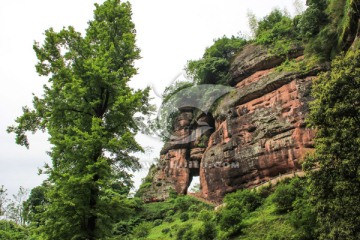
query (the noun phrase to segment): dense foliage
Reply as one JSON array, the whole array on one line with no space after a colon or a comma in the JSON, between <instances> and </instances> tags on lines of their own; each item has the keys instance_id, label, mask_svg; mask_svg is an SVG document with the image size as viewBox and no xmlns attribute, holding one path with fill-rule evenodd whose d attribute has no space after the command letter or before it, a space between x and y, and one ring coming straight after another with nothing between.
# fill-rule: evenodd
<instances>
[{"instance_id":1,"label":"dense foliage","mask_svg":"<svg viewBox=\"0 0 360 240\"><path fill-rule=\"evenodd\" d=\"M325 11L327 7L327 0L308 0L307 3L308 7L304 13L302 15L299 20L299 26L300 32L303 37L308 39L317 35L320 31L322 27L326 25L329 21L328 17Z\"/></svg>"},{"instance_id":2,"label":"dense foliage","mask_svg":"<svg viewBox=\"0 0 360 240\"><path fill-rule=\"evenodd\" d=\"M0 188L0 234L0 240L18 240L27 239L30 235L30 229L26 225L26 209L24 203L27 197L27 191L24 187L20 187L18 192L12 196L8 196L7 191L2 185Z\"/></svg>"},{"instance_id":3,"label":"dense foliage","mask_svg":"<svg viewBox=\"0 0 360 240\"><path fill-rule=\"evenodd\" d=\"M360 14L358 1L350 0L309 0L307 3L308 7L300 19L299 24L299 28L304 39L307 44L305 51L308 56L314 56L321 61L328 61L334 58L340 52L348 49L353 42L358 30L358 19Z\"/></svg>"},{"instance_id":4,"label":"dense foliage","mask_svg":"<svg viewBox=\"0 0 360 240\"><path fill-rule=\"evenodd\" d=\"M242 48L247 42L244 38L232 36L231 38L224 36L223 37L215 40L213 45L206 49L202 59L189 61L186 69L188 74L193 77L195 83L200 84L226 84L229 80L229 70L231 61L233 56L242 49Z\"/></svg>"},{"instance_id":5,"label":"dense foliage","mask_svg":"<svg viewBox=\"0 0 360 240\"><path fill-rule=\"evenodd\" d=\"M299 33L297 25L297 18L293 19L287 14L279 9L275 9L275 10L258 22L257 26L255 30L255 39L254 41L258 44L265 45L270 47L272 53L278 56L290 54L293 49L300 48L302 44L301 41L301 36Z\"/></svg>"},{"instance_id":6,"label":"dense foliage","mask_svg":"<svg viewBox=\"0 0 360 240\"><path fill-rule=\"evenodd\" d=\"M174 196L164 202L144 204L138 209L137 214L130 217L125 221L120 222L117 226L117 232L121 238L118 239L191 239L208 239L209 234L214 234L212 225L206 224L207 219L201 220L201 216L206 213L213 214L209 211L213 207L188 196Z\"/></svg>"},{"instance_id":7,"label":"dense foliage","mask_svg":"<svg viewBox=\"0 0 360 240\"><path fill-rule=\"evenodd\" d=\"M84 37L72 27L65 28L58 32L50 28L45 33L45 40L43 44L35 43L34 48L39 61L36 67L38 74L49 78L48 83L44 88L44 93L42 97L34 96L32 109L25 106L23 115L16 119L17 126L9 127L8 131L16 133L16 143L29 147L25 132L45 129L50 135L52 167L48 166L45 172L49 174L49 188L46 194L46 209L40 214L43 222L39 231L44 239L102 239L112 234L113 223L130 212L126 193L131 181L127 169L135 170L139 167L137 159L130 154L142 150L135 140L134 136L138 130L135 119L136 113L147 113L148 90L135 91L128 86L129 79L137 72L132 62L139 58L139 50L136 46L134 25L131 20L131 7L129 3L122 3L118 0L107 0L101 5L96 4L94 12L94 20L90 21Z\"/></svg>"},{"instance_id":8,"label":"dense foliage","mask_svg":"<svg viewBox=\"0 0 360 240\"><path fill-rule=\"evenodd\" d=\"M23 226L21 226L11 221L0 220L0 239L3 240L21 240L28 239L29 236L28 233L27 229Z\"/></svg>"},{"instance_id":9,"label":"dense foliage","mask_svg":"<svg viewBox=\"0 0 360 240\"><path fill-rule=\"evenodd\" d=\"M274 186L269 185L256 190L242 190L226 195L223 206L219 210L214 210L214 206L200 201L190 196L178 196L174 195L164 202L144 204L140 199L136 198L126 201L131 212L118 220L112 231L113 235L110 239L141 239L158 240L177 239L202 240L239 238L244 239L279 239L308 240L317 238L315 231L316 227L315 214L308 200L307 179L298 177L291 179L287 179ZM9 239L38 239L38 230L31 225L27 227L22 227L10 222L5 222L0 226L0 237L9 235ZM286 211L282 211L283 207L279 204L279 200L284 192L283 188L292 193L296 193L293 198L286 198L286 204L291 207ZM41 187L33 191L34 196L29 198L35 205L42 206L42 192ZM9 226L5 230L2 226ZM1 229L5 231L2 234Z\"/></svg>"},{"instance_id":10,"label":"dense foliage","mask_svg":"<svg viewBox=\"0 0 360 240\"><path fill-rule=\"evenodd\" d=\"M320 235L321 239L359 239L360 235L359 221L360 211L360 159L359 155L360 147L360 136L359 132L360 120L360 50L348 52L345 56L341 56L335 59L332 64L332 68L330 72L322 74L314 84L313 93L315 100L311 105L311 110L309 121L317 129L316 146L316 152L308 162L308 167L319 167L319 170L311 173L311 186L312 198L318 218Z\"/></svg>"},{"instance_id":11,"label":"dense foliage","mask_svg":"<svg viewBox=\"0 0 360 240\"><path fill-rule=\"evenodd\" d=\"M270 185L256 190L242 190L226 195L223 206L214 211L213 206L205 204L189 196L176 196L171 198L164 202L146 204L142 206L139 212L118 229L127 229L121 239L150 239L148 240L169 239L208 240L217 239L257 239L261 240L266 239L277 239L310 240L318 238L315 232L316 227L315 216L312 205L309 204L309 193L307 190L307 179L296 177L292 179L287 179L279 183L275 187ZM284 199L281 194L288 192L294 197ZM285 201L288 208L285 212L281 204Z\"/></svg>"}]
</instances>

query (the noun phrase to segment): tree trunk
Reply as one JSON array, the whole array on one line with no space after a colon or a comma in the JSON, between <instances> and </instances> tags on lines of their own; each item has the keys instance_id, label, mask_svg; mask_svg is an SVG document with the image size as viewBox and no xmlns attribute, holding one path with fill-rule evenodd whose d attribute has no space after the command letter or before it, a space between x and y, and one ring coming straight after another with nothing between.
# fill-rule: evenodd
<instances>
[{"instance_id":1,"label":"tree trunk","mask_svg":"<svg viewBox=\"0 0 360 240\"><path fill-rule=\"evenodd\" d=\"M97 209L97 202L99 194L99 189L95 186L96 187L92 187L90 191L90 197L89 206L90 214L87 223L87 234L89 238L87 239L92 240L96 240L96 231L97 225L96 227L97 215L96 217ZM99 176L97 173L93 178L93 182L95 183L99 180Z\"/></svg>"},{"instance_id":2,"label":"tree trunk","mask_svg":"<svg viewBox=\"0 0 360 240\"><path fill-rule=\"evenodd\" d=\"M97 220L97 215L98 209L97 211L98 204L99 192L99 188L97 184L98 180L100 179L100 175L96 172L94 172L94 175L92 181L92 185L90 189L89 208L89 215L86 228L87 233L88 237L88 240L96 240ZM102 147L99 147L95 152L93 159L93 164L95 164L98 160L101 155L102 151Z\"/></svg>"}]
</instances>

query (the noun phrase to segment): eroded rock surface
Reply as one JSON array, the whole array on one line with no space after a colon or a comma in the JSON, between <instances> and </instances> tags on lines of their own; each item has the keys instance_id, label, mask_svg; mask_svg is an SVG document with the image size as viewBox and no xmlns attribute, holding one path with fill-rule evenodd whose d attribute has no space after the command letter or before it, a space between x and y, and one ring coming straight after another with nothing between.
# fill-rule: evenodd
<instances>
[{"instance_id":1,"label":"eroded rock surface","mask_svg":"<svg viewBox=\"0 0 360 240\"><path fill-rule=\"evenodd\" d=\"M164 198L168 197L168 189L173 188L177 193L185 194L193 176L200 176L202 196L214 202L220 202L225 194L243 188L253 187L278 175L301 169L301 164L306 152L313 148L314 131L306 128L305 121L310 99L310 90L312 81L321 69L315 68L305 72L278 72L275 67L283 62L286 58L273 56L265 47L250 45L237 55L231 67L232 80L230 84L235 88L217 103L217 107L209 114L194 114L194 109L182 109L175 124L173 135L179 137L168 141L161 152L160 164L153 180L152 191L152 196ZM292 50L289 58L296 58L302 55L302 48ZM204 132L200 123L206 123L208 127Z\"/></svg>"},{"instance_id":2,"label":"eroded rock surface","mask_svg":"<svg viewBox=\"0 0 360 240\"><path fill-rule=\"evenodd\" d=\"M171 188L180 194L186 194L191 181L194 176L199 176L200 163L207 146L209 137L213 130L212 131L214 123L212 116L201 113L199 114L194 114L193 109L186 108L180 109L180 113L176 119L173 133L169 140L164 146L160 153L160 160L156 172L153 177L152 185L144 195L143 197L146 202L152 202L165 200L169 195Z\"/></svg>"}]
</instances>

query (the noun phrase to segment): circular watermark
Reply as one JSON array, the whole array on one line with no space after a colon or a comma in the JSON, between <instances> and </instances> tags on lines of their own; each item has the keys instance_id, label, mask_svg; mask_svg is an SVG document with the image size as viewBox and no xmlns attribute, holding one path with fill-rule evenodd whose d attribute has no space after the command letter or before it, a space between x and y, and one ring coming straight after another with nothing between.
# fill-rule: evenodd
<instances>
[{"instance_id":1,"label":"circular watermark","mask_svg":"<svg viewBox=\"0 0 360 240\"><path fill-rule=\"evenodd\" d=\"M152 120L150 128L150 135L153 137L159 138L164 141L170 141L174 144L179 143L188 143L194 141L200 137L198 133L204 133L213 128L209 123L199 116L209 115L217 100L226 94L234 90L235 88L218 84L195 84L193 80L184 72L179 72L171 83L165 90L163 94L159 94L156 88L152 85L152 90L155 95L162 99L162 103L157 110L155 119ZM189 131L190 124L196 127L197 133L194 131ZM192 113L189 115L186 113Z\"/></svg>"}]
</instances>

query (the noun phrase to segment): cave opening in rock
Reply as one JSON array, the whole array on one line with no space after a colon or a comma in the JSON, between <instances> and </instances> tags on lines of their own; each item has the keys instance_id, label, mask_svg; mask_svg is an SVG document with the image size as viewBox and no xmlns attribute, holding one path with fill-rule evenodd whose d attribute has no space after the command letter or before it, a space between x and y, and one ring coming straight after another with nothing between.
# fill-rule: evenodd
<instances>
[{"instance_id":1,"label":"cave opening in rock","mask_svg":"<svg viewBox=\"0 0 360 240\"><path fill-rule=\"evenodd\" d=\"M209 143L209 139L211 135L215 130L215 121L211 113L201 113L196 119L196 124L193 125L192 134L193 137L190 149L186 153L186 157L188 165L189 170L188 179L188 185L185 193L200 193L201 191L200 168L203 155L207 148Z\"/></svg>"},{"instance_id":2,"label":"cave opening in rock","mask_svg":"<svg viewBox=\"0 0 360 240\"><path fill-rule=\"evenodd\" d=\"M191 178L190 179L190 184L187 191L189 193L199 193L200 191L200 178L199 176L195 176Z\"/></svg>"},{"instance_id":3,"label":"cave opening in rock","mask_svg":"<svg viewBox=\"0 0 360 240\"><path fill-rule=\"evenodd\" d=\"M190 169L189 176L189 184L187 189L187 193L196 193L200 192L200 183L199 172L200 174L199 162L195 161L196 162L191 165L189 165L189 171Z\"/></svg>"}]
</instances>

